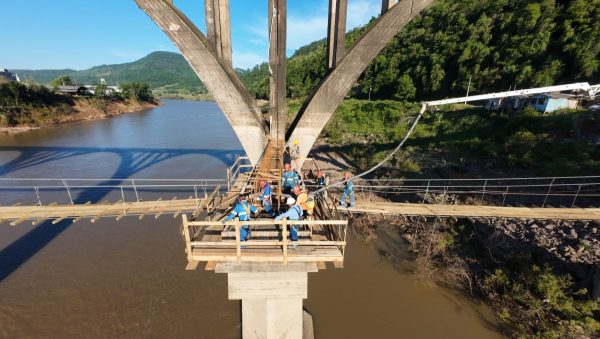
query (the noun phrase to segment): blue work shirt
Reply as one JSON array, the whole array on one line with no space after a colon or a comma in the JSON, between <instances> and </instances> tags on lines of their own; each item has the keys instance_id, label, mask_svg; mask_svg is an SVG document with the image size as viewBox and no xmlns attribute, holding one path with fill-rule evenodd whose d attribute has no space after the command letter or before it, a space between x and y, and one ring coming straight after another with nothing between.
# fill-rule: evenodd
<instances>
[{"instance_id":1,"label":"blue work shirt","mask_svg":"<svg viewBox=\"0 0 600 339\"><path fill-rule=\"evenodd\" d=\"M326 177L324 176L320 177L318 177L317 180L317 185L321 186L325 186L326 184Z\"/></svg>"},{"instance_id":2,"label":"blue work shirt","mask_svg":"<svg viewBox=\"0 0 600 339\"><path fill-rule=\"evenodd\" d=\"M345 183L344 192L347 194L349 194L353 192L353 182L351 180L347 180Z\"/></svg>"},{"instance_id":3,"label":"blue work shirt","mask_svg":"<svg viewBox=\"0 0 600 339\"><path fill-rule=\"evenodd\" d=\"M292 170L293 171L286 172L288 171L284 171L282 175L282 187L289 187L293 188L294 187L300 183L300 179L298 174L297 172Z\"/></svg>"},{"instance_id":4,"label":"blue work shirt","mask_svg":"<svg viewBox=\"0 0 600 339\"><path fill-rule=\"evenodd\" d=\"M286 212L276 217L275 220L281 220L284 218L286 218L290 220L300 220L303 214L302 209L299 205L294 205Z\"/></svg>"},{"instance_id":5,"label":"blue work shirt","mask_svg":"<svg viewBox=\"0 0 600 339\"><path fill-rule=\"evenodd\" d=\"M261 195L259 196L259 200L264 201L270 200L271 196L271 188L269 184L267 183L263 190Z\"/></svg>"},{"instance_id":6,"label":"blue work shirt","mask_svg":"<svg viewBox=\"0 0 600 339\"><path fill-rule=\"evenodd\" d=\"M258 212L258 208L249 204L249 202L245 201L247 202L242 202L238 203L232 211L225 220L226 221L230 221L237 216L238 216L240 221L246 221L250 220L251 215L249 214L254 213Z\"/></svg>"}]
</instances>

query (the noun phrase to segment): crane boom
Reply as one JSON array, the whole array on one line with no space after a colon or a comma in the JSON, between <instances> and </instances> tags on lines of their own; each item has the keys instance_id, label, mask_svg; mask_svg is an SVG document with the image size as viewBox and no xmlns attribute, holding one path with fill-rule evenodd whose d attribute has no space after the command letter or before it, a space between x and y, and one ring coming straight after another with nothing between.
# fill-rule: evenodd
<instances>
[{"instance_id":1,"label":"crane boom","mask_svg":"<svg viewBox=\"0 0 600 339\"><path fill-rule=\"evenodd\" d=\"M518 90L495 93L447 99L425 102L426 106L438 106L450 104L461 103L509 97L525 95L531 95L536 94L578 90L582 91L586 91L588 95L593 96L600 92L600 85L596 85L592 86L585 82L583 83L576 83L564 85L553 86L537 88Z\"/></svg>"}]
</instances>

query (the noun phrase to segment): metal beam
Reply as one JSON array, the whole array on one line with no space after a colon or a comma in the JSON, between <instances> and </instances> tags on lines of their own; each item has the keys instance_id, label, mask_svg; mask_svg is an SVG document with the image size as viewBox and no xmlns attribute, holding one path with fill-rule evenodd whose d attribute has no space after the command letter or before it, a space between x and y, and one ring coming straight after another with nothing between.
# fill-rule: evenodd
<instances>
[{"instance_id":1,"label":"metal beam","mask_svg":"<svg viewBox=\"0 0 600 339\"><path fill-rule=\"evenodd\" d=\"M347 0L329 0L328 38L327 55L329 69L335 68L344 56L345 50L345 34L346 28L347 6Z\"/></svg>"},{"instance_id":2,"label":"metal beam","mask_svg":"<svg viewBox=\"0 0 600 339\"><path fill-rule=\"evenodd\" d=\"M270 103L271 125L271 136L272 140L284 141L285 137L287 107L286 96L286 16L286 0L269 0L268 4L269 30L269 61L270 83Z\"/></svg>"},{"instance_id":3,"label":"metal beam","mask_svg":"<svg viewBox=\"0 0 600 339\"><path fill-rule=\"evenodd\" d=\"M412 19L433 2L433 0L402 0L378 19L348 51L346 55L339 63L325 78L304 104L295 118L286 136L286 140L300 140L300 163L304 160L323 129L339 105L366 68L394 36L400 32Z\"/></svg>"},{"instance_id":4,"label":"metal beam","mask_svg":"<svg viewBox=\"0 0 600 339\"><path fill-rule=\"evenodd\" d=\"M268 142L265 122L254 100L245 88L231 66L225 63L208 48L208 40L188 18L170 3L163 0L135 0L139 7L146 12L177 46L192 68L200 78L212 96L223 111L245 150L252 164L256 164L260 158Z\"/></svg>"}]
</instances>

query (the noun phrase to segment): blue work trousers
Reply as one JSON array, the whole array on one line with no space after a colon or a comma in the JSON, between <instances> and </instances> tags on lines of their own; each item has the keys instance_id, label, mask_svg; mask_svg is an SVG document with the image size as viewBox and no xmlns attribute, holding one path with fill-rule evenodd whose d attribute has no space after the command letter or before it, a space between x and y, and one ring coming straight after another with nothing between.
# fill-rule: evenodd
<instances>
[{"instance_id":1,"label":"blue work trousers","mask_svg":"<svg viewBox=\"0 0 600 339\"><path fill-rule=\"evenodd\" d=\"M240 229L240 241L246 241L248 236L249 236L250 232L250 230L247 225L243 225Z\"/></svg>"},{"instance_id":2,"label":"blue work trousers","mask_svg":"<svg viewBox=\"0 0 600 339\"><path fill-rule=\"evenodd\" d=\"M272 203L270 199L266 200L263 200L263 207L264 211L268 213L269 215L274 216L275 214L275 213L272 208Z\"/></svg>"},{"instance_id":3,"label":"blue work trousers","mask_svg":"<svg viewBox=\"0 0 600 339\"><path fill-rule=\"evenodd\" d=\"M297 227L299 226L290 226L290 237L291 241L298 241L298 231Z\"/></svg>"},{"instance_id":4,"label":"blue work trousers","mask_svg":"<svg viewBox=\"0 0 600 339\"><path fill-rule=\"evenodd\" d=\"M346 200L348 196L350 199L350 207L354 207L355 201L355 196L354 191L352 191L349 193L348 193L345 191L344 191L341 198L340 204L345 207L346 205Z\"/></svg>"}]
</instances>

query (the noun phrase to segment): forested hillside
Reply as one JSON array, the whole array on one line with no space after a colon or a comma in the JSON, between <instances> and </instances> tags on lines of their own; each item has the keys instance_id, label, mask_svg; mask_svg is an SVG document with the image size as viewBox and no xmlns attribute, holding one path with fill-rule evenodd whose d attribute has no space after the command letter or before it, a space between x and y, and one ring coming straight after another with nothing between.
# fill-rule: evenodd
<instances>
[{"instance_id":1,"label":"forested hillside","mask_svg":"<svg viewBox=\"0 0 600 339\"><path fill-rule=\"evenodd\" d=\"M98 83L102 77L111 85L127 82L135 82L146 83L153 89L165 94L202 93L206 91L203 85L181 54L168 52L154 52L143 58L134 62L114 65L103 65L80 71L70 70L42 71L20 70L12 70L23 78L30 78L42 84L46 84L59 76L68 76L80 83L87 84Z\"/></svg>"},{"instance_id":2,"label":"forested hillside","mask_svg":"<svg viewBox=\"0 0 600 339\"><path fill-rule=\"evenodd\" d=\"M409 100L464 95L471 77L471 93L480 93L507 89L581 81L600 82L600 0L438 0L433 6L418 17L392 41L361 76L351 95L356 98ZM48 70L44 71L12 70L23 78L29 77L40 83L46 83L61 75L67 75L81 83L93 84L104 78L111 84L122 82L145 82L160 95L205 93L206 89L180 54L165 52L155 52L135 62L117 65L104 65L82 71L68 70ZM318 84L326 73L326 60L325 39L301 47L288 61L288 97L293 98L305 98ZM237 70L242 80L256 97L266 99L269 93L268 66L263 64L246 71ZM348 48L368 26L349 31L346 42Z\"/></svg>"},{"instance_id":3,"label":"forested hillside","mask_svg":"<svg viewBox=\"0 0 600 339\"><path fill-rule=\"evenodd\" d=\"M526 1L508 0L439 0L398 35L367 69L354 89L352 96L359 98L375 98L409 100L465 94L470 77L472 78L471 93L480 93L507 89L514 86L520 88L578 81L600 81L600 0L530 0ZM325 40L301 48L288 62L288 96L294 98L306 96L325 75ZM258 97L265 98L268 93L267 65L261 65L242 75L243 80ZM352 43L363 28L349 33L348 46Z\"/></svg>"}]
</instances>

